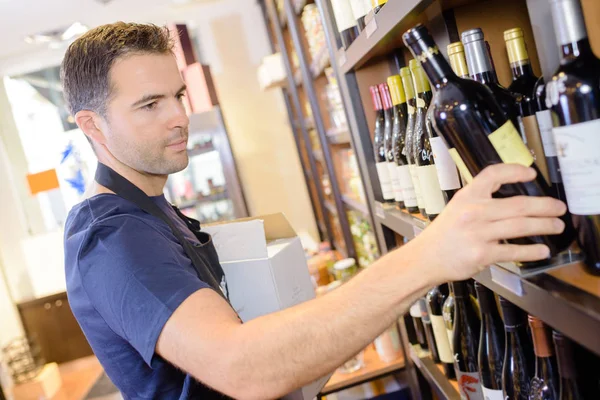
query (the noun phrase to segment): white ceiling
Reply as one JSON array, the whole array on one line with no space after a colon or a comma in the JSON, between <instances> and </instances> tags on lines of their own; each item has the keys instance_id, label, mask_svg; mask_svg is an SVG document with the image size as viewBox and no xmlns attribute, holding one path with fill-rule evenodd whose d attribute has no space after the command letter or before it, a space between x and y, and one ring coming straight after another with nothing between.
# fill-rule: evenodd
<instances>
[{"instance_id":1,"label":"white ceiling","mask_svg":"<svg viewBox=\"0 0 600 400\"><path fill-rule=\"evenodd\" d=\"M112 0L109 4L103 5L102 1L94 0L0 0L0 62L0 75L4 73L15 73L21 65L24 70L29 69L27 64L31 62L32 58L62 58L65 49L51 50L42 45L34 45L26 43L24 39L27 35L64 28L77 21L91 27L120 20L142 22L151 22L162 24L166 22L185 15L186 9L210 5L204 3L218 3L223 0Z\"/></svg>"}]
</instances>

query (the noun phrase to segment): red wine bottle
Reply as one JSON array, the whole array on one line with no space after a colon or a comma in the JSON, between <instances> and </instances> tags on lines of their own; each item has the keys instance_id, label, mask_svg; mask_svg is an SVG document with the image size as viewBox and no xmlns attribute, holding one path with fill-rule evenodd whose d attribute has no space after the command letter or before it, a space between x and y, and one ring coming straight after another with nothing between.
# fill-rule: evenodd
<instances>
[{"instance_id":1,"label":"red wine bottle","mask_svg":"<svg viewBox=\"0 0 600 400\"><path fill-rule=\"evenodd\" d=\"M426 350L428 349L425 331L422 319L421 308L419 301L417 301L410 307L409 312L412 318L418 344L420 345L422 349Z\"/></svg>"},{"instance_id":2,"label":"red wine bottle","mask_svg":"<svg viewBox=\"0 0 600 400\"><path fill-rule=\"evenodd\" d=\"M441 189L430 143L427 127L428 109L432 96L430 85L419 62L413 59L409 63L416 91L416 95L417 109L415 119L413 153L415 156L416 170L425 207L427 217L431 222L436 218L445 206L447 199Z\"/></svg>"},{"instance_id":3,"label":"red wine bottle","mask_svg":"<svg viewBox=\"0 0 600 400\"><path fill-rule=\"evenodd\" d=\"M560 376L560 389L559 400L583 400L577 378L577 373L574 360L573 350L573 346L570 340L558 332L554 331L553 334L553 339L557 356L559 374Z\"/></svg>"},{"instance_id":4,"label":"red wine bottle","mask_svg":"<svg viewBox=\"0 0 600 400\"><path fill-rule=\"evenodd\" d=\"M454 354L453 346L454 328L455 303L453 287L451 283L448 284L449 290L448 296L444 302L442 310L442 313L447 333L452 354Z\"/></svg>"},{"instance_id":5,"label":"red wine bottle","mask_svg":"<svg viewBox=\"0 0 600 400\"><path fill-rule=\"evenodd\" d=\"M510 163L517 163L537 169L533 162L533 158L510 119L507 118L489 88L475 81L458 78L442 55L426 28L422 25L418 25L403 35L405 42L417 58L421 59L421 63L429 79L436 86L436 94L432 103L435 128L439 135L445 139L452 157L463 176L468 179L480 172L486 166L503 162ZM503 185L494 196L499 197L508 197L517 195L546 196L550 193L550 188L538 169L537 177L530 182ZM572 231L566 229L562 234L550 236L536 236L509 240L509 242L521 244L540 243L546 244L550 248L551 254L555 255L569 247L573 239ZM562 220L568 228L571 223L570 217L563 215Z\"/></svg>"},{"instance_id":6,"label":"red wine bottle","mask_svg":"<svg viewBox=\"0 0 600 400\"><path fill-rule=\"evenodd\" d=\"M553 348L548 329L543 322L539 319L530 315L528 318L531 330L536 358L535 365L535 375L531 382L529 400L559 400L559 384L558 371Z\"/></svg>"},{"instance_id":7,"label":"red wine bottle","mask_svg":"<svg viewBox=\"0 0 600 400\"><path fill-rule=\"evenodd\" d=\"M498 310L493 292L476 281L475 286L479 302L482 319L478 355L478 362L484 396L486 400L504 400L502 389L502 369L504 360L505 346L503 323Z\"/></svg>"},{"instance_id":8,"label":"red wine bottle","mask_svg":"<svg viewBox=\"0 0 600 400\"><path fill-rule=\"evenodd\" d=\"M525 313L519 308L504 298L499 297L501 307L504 319L505 335L506 339L505 344L505 351L502 378L502 385L504 396L509 399L520 400L528 400L530 388L530 384L535 372L535 367L534 354L532 350L532 345L527 328L527 318Z\"/></svg>"},{"instance_id":9,"label":"red wine bottle","mask_svg":"<svg viewBox=\"0 0 600 400\"><path fill-rule=\"evenodd\" d=\"M389 174L385 149L384 133L385 125L385 117L382 100L378 86L371 86L370 90L376 116L375 123L373 144L375 155L375 162L384 202L389 202L394 200L394 196L391 184L391 178Z\"/></svg>"},{"instance_id":10,"label":"red wine bottle","mask_svg":"<svg viewBox=\"0 0 600 400\"><path fill-rule=\"evenodd\" d=\"M418 212L416 196L410 175L408 164L405 154L407 118L407 109L406 98L401 78L399 75L389 76L387 80L392 99L393 107L392 146L396 170L395 176L397 179L395 198L397 202L401 201L408 212Z\"/></svg>"},{"instance_id":11,"label":"red wine bottle","mask_svg":"<svg viewBox=\"0 0 600 400\"><path fill-rule=\"evenodd\" d=\"M600 144L600 61L592 52L579 0L553 0L551 4L554 24L561 55L560 65L551 80L546 86L546 102L552 113L554 126L553 131L569 210L573 215L574 223L578 232L578 244L585 254L585 261L591 273L600 274L600 163L598 159L598 151Z\"/></svg>"},{"instance_id":12,"label":"red wine bottle","mask_svg":"<svg viewBox=\"0 0 600 400\"><path fill-rule=\"evenodd\" d=\"M504 32L504 38L512 73L513 80L508 89L512 92L522 95L518 104L520 112L521 120L520 120L525 142L535 158L535 162L546 180L550 183L549 173L544 151L541 134L538 125L535 113L537 108L535 98L535 88L539 78L534 74L525 43L523 30L520 28L514 28Z\"/></svg>"},{"instance_id":13,"label":"red wine bottle","mask_svg":"<svg viewBox=\"0 0 600 400\"><path fill-rule=\"evenodd\" d=\"M480 322L472 306L469 295L466 281L457 281L452 283L454 291L455 303L454 330L453 343L455 367L460 394L462 398L473 400L484 400L479 373L479 369L477 360L478 356Z\"/></svg>"},{"instance_id":14,"label":"red wine bottle","mask_svg":"<svg viewBox=\"0 0 600 400\"><path fill-rule=\"evenodd\" d=\"M417 104L412 75L409 67L402 67L400 72L407 100L408 117L407 121L405 154L409 164L409 169L411 178L417 199L417 204L420 212L423 217L427 216L426 211L416 167L417 167L415 158L414 149L415 137L414 132L416 120L416 108Z\"/></svg>"},{"instance_id":15,"label":"red wine bottle","mask_svg":"<svg viewBox=\"0 0 600 400\"><path fill-rule=\"evenodd\" d=\"M427 308L427 303L425 298L419 299L419 304L421 311L421 318L423 323L427 344L427 346L430 351L432 359L435 363L440 362L439 354L436 345L434 333L432 323L429 312Z\"/></svg>"},{"instance_id":16,"label":"red wine bottle","mask_svg":"<svg viewBox=\"0 0 600 400\"><path fill-rule=\"evenodd\" d=\"M398 200L398 192L400 192L397 170L393 150L393 122L394 117L393 106L390 91L387 83L383 83L379 85L379 89L383 103L385 120L384 127L384 143L385 153L390 179L392 190L395 197L389 201L392 202L396 202L402 209L404 206L402 199Z\"/></svg>"},{"instance_id":17,"label":"red wine bottle","mask_svg":"<svg viewBox=\"0 0 600 400\"><path fill-rule=\"evenodd\" d=\"M407 100L402 78L398 74L388 78L388 86L391 82L391 93L396 99L398 103L395 107L396 112L394 121L393 136L397 137L396 145L394 148L394 155L397 165L397 172L401 190L401 196L408 212L413 213L419 212L416 194L412 179L410 172L410 165L408 157L408 142L407 129L409 125L409 117Z\"/></svg>"},{"instance_id":18,"label":"red wine bottle","mask_svg":"<svg viewBox=\"0 0 600 400\"><path fill-rule=\"evenodd\" d=\"M348 48L356 38L358 36L359 32L356 19L354 18L354 14L349 0L331 0L331 4L333 11L335 21L344 49L348 49Z\"/></svg>"},{"instance_id":19,"label":"red wine bottle","mask_svg":"<svg viewBox=\"0 0 600 400\"><path fill-rule=\"evenodd\" d=\"M431 321L436 345L440 361L442 364L446 377L450 379L455 379L455 373L453 363L453 356L443 317L443 306L445 301L448 296L449 290L447 284L443 284L432 289L428 292L426 298L427 306Z\"/></svg>"}]
</instances>

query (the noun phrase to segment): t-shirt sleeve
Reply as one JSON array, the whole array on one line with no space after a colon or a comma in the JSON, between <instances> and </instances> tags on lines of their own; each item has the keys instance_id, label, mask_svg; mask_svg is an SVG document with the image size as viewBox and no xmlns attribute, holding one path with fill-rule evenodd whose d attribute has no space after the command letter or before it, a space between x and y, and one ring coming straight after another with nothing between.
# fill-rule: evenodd
<instances>
[{"instance_id":1,"label":"t-shirt sleeve","mask_svg":"<svg viewBox=\"0 0 600 400\"><path fill-rule=\"evenodd\" d=\"M170 243L171 238L140 217L123 215L109 219L91 227L79 253L79 266L82 285L92 304L113 331L131 344L140 354L148 365L152 366L157 340L166 322L183 301L195 292L209 286L198 278L190 259Z\"/></svg>"}]
</instances>

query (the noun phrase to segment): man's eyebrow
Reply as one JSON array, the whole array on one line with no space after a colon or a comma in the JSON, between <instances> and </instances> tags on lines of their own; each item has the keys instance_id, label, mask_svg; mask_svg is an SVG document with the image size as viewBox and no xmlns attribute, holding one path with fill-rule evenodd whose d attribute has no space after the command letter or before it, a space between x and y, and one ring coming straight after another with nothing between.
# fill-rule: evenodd
<instances>
[{"instance_id":1,"label":"man's eyebrow","mask_svg":"<svg viewBox=\"0 0 600 400\"><path fill-rule=\"evenodd\" d=\"M144 103L165 98L167 96L164 94L148 94L143 96L143 97L132 104L132 108L136 108ZM184 84L177 92L177 96L178 95L184 92L187 88L188 87Z\"/></svg>"}]
</instances>

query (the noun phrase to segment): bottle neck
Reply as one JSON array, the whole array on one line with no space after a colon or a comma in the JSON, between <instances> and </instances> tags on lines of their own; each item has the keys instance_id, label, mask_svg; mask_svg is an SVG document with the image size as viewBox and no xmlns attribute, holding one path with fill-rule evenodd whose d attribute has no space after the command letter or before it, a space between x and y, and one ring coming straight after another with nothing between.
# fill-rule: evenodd
<instances>
[{"instance_id":1,"label":"bottle neck","mask_svg":"<svg viewBox=\"0 0 600 400\"><path fill-rule=\"evenodd\" d=\"M563 60L566 58L570 58L591 50L589 44L587 31L580 2L579 0L564 0L552 2L552 15L557 41L560 47Z\"/></svg>"},{"instance_id":2,"label":"bottle neck","mask_svg":"<svg viewBox=\"0 0 600 400\"><path fill-rule=\"evenodd\" d=\"M492 83L497 83L498 81L494 67L485 41L483 40L476 40L471 42L464 44L465 52L467 63L471 76L473 79L485 84Z\"/></svg>"},{"instance_id":3,"label":"bottle neck","mask_svg":"<svg viewBox=\"0 0 600 400\"><path fill-rule=\"evenodd\" d=\"M522 61L511 63L511 67L513 78L513 80L523 77L529 76L533 78L536 78L533 72L533 70L529 60L525 60L527 61Z\"/></svg>"},{"instance_id":4,"label":"bottle neck","mask_svg":"<svg viewBox=\"0 0 600 400\"><path fill-rule=\"evenodd\" d=\"M577 57L588 55L593 55L590 43L587 37L579 41L562 45L560 49L561 51L561 63L563 63Z\"/></svg>"}]
</instances>

